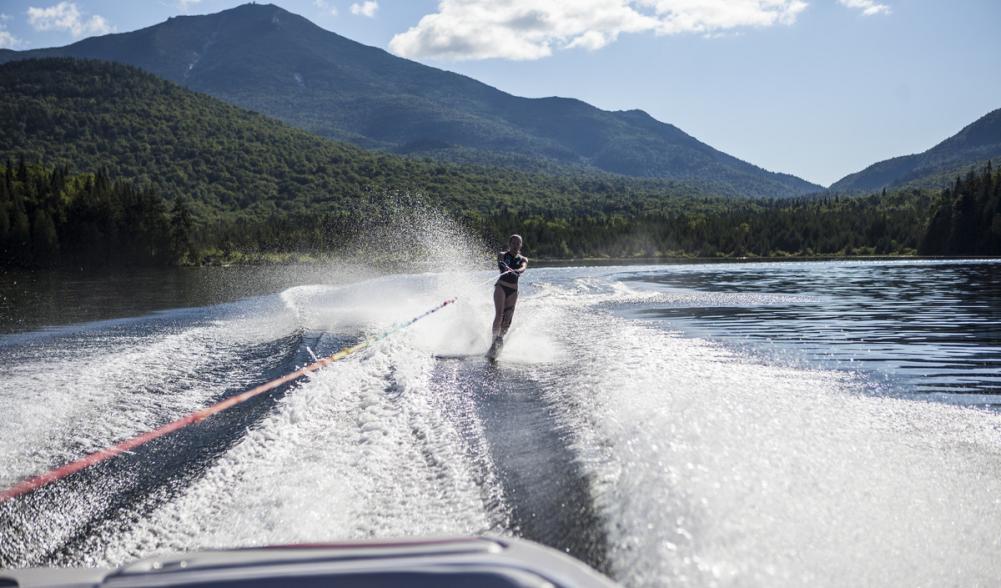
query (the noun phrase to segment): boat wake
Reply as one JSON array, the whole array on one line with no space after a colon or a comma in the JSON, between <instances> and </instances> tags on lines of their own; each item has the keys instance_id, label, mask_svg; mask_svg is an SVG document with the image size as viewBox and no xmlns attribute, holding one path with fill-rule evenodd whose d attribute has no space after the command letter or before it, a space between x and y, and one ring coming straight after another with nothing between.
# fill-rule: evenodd
<instances>
[{"instance_id":1,"label":"boat wake","mask_svg":"<svg viewBox=\"0 0 1001 588\"><path fill-rule=\"evenodd\" d=\"M8 422L0 431L5 485L146 429L307 363L310 351L322 356L458 295L458 304L296 384L21 499L0 505L0 565L113 564L168 550L414 535L508 533L547 543L610 573L625 585L992 584L1001 578L996 552L1001 546L1001 416L986 411L875 395L856 373L776 365L623 313L620 309L648 304L712 305L712 294L666 294L629 285L617 268L535 269L530 273L499 363L484 361L493 309L482 273L389 275L344 286L303 286L238 303L83 326L46 336L4 340L0 407ZM791 298L761 294L754 304L795 303Z\"/></svg>"}]
</instances>

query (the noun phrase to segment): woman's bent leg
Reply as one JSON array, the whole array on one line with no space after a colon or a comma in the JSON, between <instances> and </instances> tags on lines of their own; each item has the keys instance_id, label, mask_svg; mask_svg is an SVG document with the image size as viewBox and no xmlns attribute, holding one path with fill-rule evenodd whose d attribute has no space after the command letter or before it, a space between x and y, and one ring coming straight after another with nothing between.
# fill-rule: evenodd
<instances>
[{"instance_id":1,"label":"woman's bent leg","mask_svg":"<svg viewBox=\"0 0 1001 588\"><path fill-rule=\"evenodd\" d=\"M494 294L495 315L492 327L492 335L495 338L501 335L501 326L505 308L506 296L504 291L500 285L495 285Z\"/></svg>"},{"instance_id":2,"label":"woman's bent leg","mask_svg":"<svg viewBox=\"0 0 1001 588\"><path fill-rule=\"evenodd\" d=\"M516 290L508 295L507 294L500 327L500 335L505 336L510 327L518 297L518 291Z\"/></svg>"}]
</instances>

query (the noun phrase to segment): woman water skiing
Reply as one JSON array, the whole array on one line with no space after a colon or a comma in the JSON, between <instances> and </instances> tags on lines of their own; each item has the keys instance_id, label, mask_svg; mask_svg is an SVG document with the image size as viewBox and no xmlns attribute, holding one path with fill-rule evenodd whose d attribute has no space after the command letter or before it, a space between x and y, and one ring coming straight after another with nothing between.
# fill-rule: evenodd
<instances>
[{"instance_id":1,"label":"woman water skiing","mask_svg":"<svg viewBox=\"0 0 1001 588\"><path fill-rule=\"evenodd\" d=\"M520 254L523 243L522 237L516 234L509 238L508 249L498 254L498 267L501 274L495 285L494 293L495 315L492 328L493 342L487 355L492 359L496 357L503 344L503 339L511 325L514 311L518 296L518 279L527 268L527 259Z\"/></svg>"}]
</instances>

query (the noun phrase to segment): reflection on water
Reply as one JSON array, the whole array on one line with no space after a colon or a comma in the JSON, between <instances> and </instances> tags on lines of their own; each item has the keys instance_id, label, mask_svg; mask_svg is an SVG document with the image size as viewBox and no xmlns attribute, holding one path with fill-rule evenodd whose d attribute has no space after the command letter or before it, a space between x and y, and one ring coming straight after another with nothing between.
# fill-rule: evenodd
<instances>
[{"instance_id":1,"label":"reflection on water","mask_svg":"<svg viewBox=\"0 0 1001 588\"><path fill-rule=\"evenodd\" d=\"M357 279L364 274L356 268L301 264L297 265L276 265L188 268L151 268L110 271L57 270L47 271L0 271L0 333L12 333L53 326L137 316L156 311L184 307L197 307L230 302L257 295L272 293L297 284L338 284Z\"/></svg>"},{"instance_id":2,"label":"reflection on water","mask_svg":"<svg viewBox=\"0 0 1001 588\"><path fill-rule=\"evenodd\" d=\"M669 327L769 354L780 354L835 367L850 367L869 372L909 391L930 393L951 392L1001 394L1001 261L971 262L892 262L782 263L672 267L628 275L628 280L663 290L726 293L729 306L657 305L633 310L634 315L663 321ZM802 296L802 302L776 304L759 304L760 294ZM740 304L740 294L747 295L747 304Z\"/></svg>"}]
</instances>

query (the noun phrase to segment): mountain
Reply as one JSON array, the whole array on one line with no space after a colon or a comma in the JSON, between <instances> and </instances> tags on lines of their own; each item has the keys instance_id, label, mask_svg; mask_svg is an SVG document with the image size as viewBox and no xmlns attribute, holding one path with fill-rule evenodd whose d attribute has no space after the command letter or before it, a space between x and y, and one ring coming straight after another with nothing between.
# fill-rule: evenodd
<instances>
[{"instance_id":1,"label":"mountain","mask_svg":"<svg viewBox=\"0 0 1001 588\"><path fill-rule=\"evenodd\" d=\"M459 215L492 214L499 209L531 214L641 213L651 208L663 209L680 195L706 196L664 180L626 178L611 174L595 173L556 177L512 170L442 163L371 151L324 138L190 90L130 66L99 61L64 58L17 60L0 66L0 162L23 159L46 166L66 166L71 173L104 170L105 174L154 188L158 194L171 199L183 196L192 202L202 219L235 213L256 217L279 215L361 217L383 208L387 194L403 191L417 193Z\"/></svg>"},{"instance_id":2,"label":"mountain","mask_svg":"<svg viewBox=\"0 0 1001 588\"><path fill-rule=\"evenodd\" d=\"M640 110L606 112L578 100L557 97L534 99L516 97L467 77L423 65L353 41L323 29L305 19L273 5L248 4L211 15L175 17L157 25L132 32L89 38L65 47L3 53L0 60L60 56L106 60L134 65L171 81L330 138L349 141L363 147L438 158L540 169L551 167L602 170L618 174L693 182L720 194L779 197L822 191L821 187L791 175L769 172L712 148L671 125L659 122Z\"/></svg>"},{"instance_id":3,"label":"mountain","mask_svg":"<svg viewBox=\"0 0 1001 588\"><path fill-rule=\"evenodd\" d=\"M353 146L332 142L179 86L132 67L104 62L67 59L19 60L0 66L0 156L8 161L22 158L48 166L66 166L72 171L105 170L108 174L151 186L166 197L188 196L205 211L257 207L282 210L310 203L324 194L339 194L345 203L365 197L362 177L377 184L379 178L367 170L370 166L392 176L394 165Z\"/></svg>"},{"instance_id":4,"label":"mountain","mask_svg":"<svg viewBox=\"0 0 1001 588\"><path fill-rule=\"evenodd\" d=\"M991 112L964 128L955 135L922 153L898 157L876 163L859 172L846 176L831 186L829 190L841 192L858 192L905 186L939 188L947 186L954 182L957 176L965 175L973 165L978 167L991 160L1001 161L1001 108Z\"/></svg>"}]
</instances>

